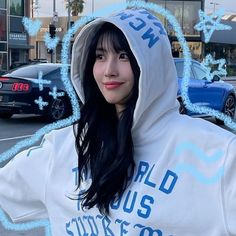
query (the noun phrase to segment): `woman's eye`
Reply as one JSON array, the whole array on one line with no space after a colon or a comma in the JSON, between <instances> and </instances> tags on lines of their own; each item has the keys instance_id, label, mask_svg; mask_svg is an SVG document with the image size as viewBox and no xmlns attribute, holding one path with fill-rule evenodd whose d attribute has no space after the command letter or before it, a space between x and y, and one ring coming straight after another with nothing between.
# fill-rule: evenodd
<instances>
[{"instance_id":1,"label":"woman's eye","mask_svg":"<svg viewBox=\"0 0 236 236\"><path fill-rule=\"evenodd\" d=\"M100 54L97 54L96 56L96 60L100 60L104 59L104 55Z\"/></svg>"},{"instance_id":2,"label":"woman's eye","mask_svg":"<svg viewBox=\"0 0 236 236\"><path fill-rule=\"evenodd\" d=\"M128 53L121 53L120 55L120 59L130 60L129 59L129 58L127 54Z\"/></svg>"}]
</instances>

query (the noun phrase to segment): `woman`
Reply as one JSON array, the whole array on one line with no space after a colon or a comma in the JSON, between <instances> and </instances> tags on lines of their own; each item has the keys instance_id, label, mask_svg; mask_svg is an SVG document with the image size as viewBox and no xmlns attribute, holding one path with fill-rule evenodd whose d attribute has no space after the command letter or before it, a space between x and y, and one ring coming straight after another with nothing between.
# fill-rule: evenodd
<instances>
[{"instance_id":1,"label":"woman","mask_svg":"<svg viewBox=\"0 0 236 236\"><path fill-rule=\"evenodd\" d=\"M129 9L109 17L95 20L84 27L73 44L72 65L72 82L83 104L80 119L74 126L54 131L47 135L40 146L23 152L0 171L0 205L11 217L14 221L18 221L48 218L51 223L53 235L143 235L211 235L236 235L236 209L235 205L236 191L235 183L236 176L233 166L236 150L236 140L234 135L205 121L178 114L177 89L176 72L167 35L159 20L143 9Z\"/></svg>"}]
</instances>

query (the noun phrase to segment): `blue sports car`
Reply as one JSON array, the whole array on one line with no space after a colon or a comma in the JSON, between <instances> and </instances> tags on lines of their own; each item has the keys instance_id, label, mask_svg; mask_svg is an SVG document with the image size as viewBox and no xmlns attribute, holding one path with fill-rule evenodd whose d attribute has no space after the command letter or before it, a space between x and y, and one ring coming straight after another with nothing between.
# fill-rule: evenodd
<instances>
[{"instance_id":1,"label":"blue sports car","mask_svg":"<svg viewBox=\"0 0 236 236\"><path fill-rule=\"evenodd\" d=\"M219 76L215 75L212 81L208 81L206 78L206 70L199 62L195 60L191 60L190 76L188 92L190 100L193 103L200 106L206 106L212 108L216 110L224 113L228 115L232 118L234 118L235 112L235 107L236 99L234 87L232 85L221 80ZM180 114L187 114L193 116L202 116L207 116L203 114L197 114L190 111L185 108L182 101L181 94L181 85L183 77L184 65L184 59L180 58L174 58L175 63L177 72L179 89L178 87L177 99L180 103ZM222 121L217 119L217 123L223 123Z\"/></svg>"}]
</instances>

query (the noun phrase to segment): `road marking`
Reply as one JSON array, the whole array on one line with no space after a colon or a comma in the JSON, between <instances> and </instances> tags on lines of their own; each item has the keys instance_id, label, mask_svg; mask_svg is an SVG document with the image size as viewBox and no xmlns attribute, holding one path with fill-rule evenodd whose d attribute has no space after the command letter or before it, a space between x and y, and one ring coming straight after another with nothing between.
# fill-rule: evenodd
<instances>
[{"instance_id":1,"label":"road marking","mask_svg":"<svg viewBox=\"0 0 236 236\"><path fill-rule=\"evenodd\" d=\"M14 137L8 138L0 139L0 142L5 141L13 140L17 139L21 139L33 136L34 135L25 135L23 136Z\"/></svg>"}]
</instances>

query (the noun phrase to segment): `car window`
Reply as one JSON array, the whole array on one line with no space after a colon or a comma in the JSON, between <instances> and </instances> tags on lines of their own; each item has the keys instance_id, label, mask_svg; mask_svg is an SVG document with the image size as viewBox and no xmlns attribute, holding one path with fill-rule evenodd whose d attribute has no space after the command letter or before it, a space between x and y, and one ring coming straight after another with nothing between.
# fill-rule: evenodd
<instances>
[{"instance_id":1,"label":"car window","mask_svg":"<svg viewBox=\"0 0 236 236\"><path fill-rule=\"evenodd\" d=\"M196 78L197 79L201 80L206 79L206 72L203 68L196 64L194 64L193 67Z\"/></svg>"},{"instance_id":2,"label":"car window","mask_svg":"<svg viewBox=\"0 0 236 236\"><path fill-rule=\"evenodd\" d=\"M178 78L183 78L183 73L184 75L183 71L184 73L184 62L182 61L177 62L179 61L175 62L176 70L177 70L177 74ZM191 68L190 69L190 78L194 78Z\"/></svg>"},{"instance_id":3,"label":"car window","mask_svg":"<svg viewBox=\"0 0 236 236\"><path fill-rule=\"evenodd\" d=\"M57 69L52 71L51 71L44 76L44 79L52 80L56 79L60 79L61 75L60 74L60 68Z\"/></svg>"},{"instance_id":4,"label":"car window","mask_svg":"<svg viewBox=\"0 0 236 236\"><path fill-rule=\"evenodd\" d=\"M59 66L57 65L49 65L43 64L45 65L34 65L23 67L20 68L15 70L8 74L7 75L7 76L16 77L35 78L37 78L40 71L42 71L43 75L46 75L50 73L59 68Z\"/></svg>"},{"instance_id":5,"label":"car window","mask_svg":"<svg viewBox=\"0 0 236 236\"><path fill-rule=\"evenodd\" d=\"M57 80L61 78L61 67L57 68L57 69L50 72L45 75L44 74L44 79L53 80L57 79L55 80ZM70 66L68 69L68 76L70 76Z\"/></svg>"}]
</instances>

